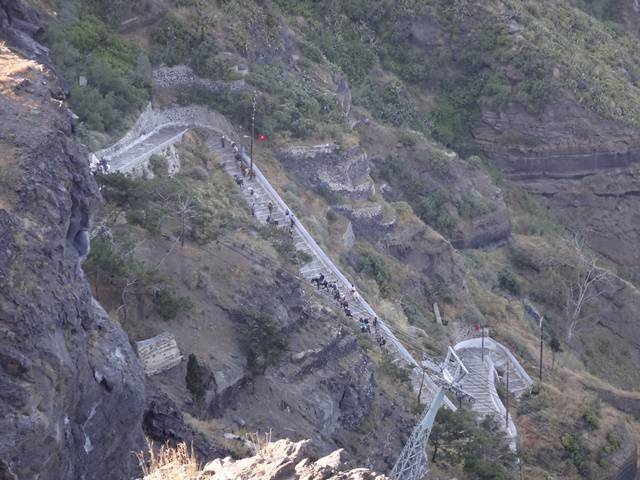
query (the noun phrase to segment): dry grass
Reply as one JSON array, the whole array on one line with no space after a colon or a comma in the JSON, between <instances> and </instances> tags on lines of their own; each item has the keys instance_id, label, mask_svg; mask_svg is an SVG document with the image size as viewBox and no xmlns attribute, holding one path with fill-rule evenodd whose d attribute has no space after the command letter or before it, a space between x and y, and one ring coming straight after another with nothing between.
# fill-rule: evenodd
<instances>
[{"instance_id":1,"label":"dry grass","mask_svg":"<svg viewBox=\"0 0 640 480\"><path fill-rule=\"evenodd\" d=\"M261 457L265 456L272 441L272 431L270 430L262 435L260 432L246 433L245 438L246 443L250 446L253 451L254 455L257 455Z\"/></svg>"},{"instance_id":2,"label":"dry grass","mask_svg":"<svg viewBox=\"0 0 640 480\"><path fill-rule=\"evenodd\" d=\"M199 471L198 465L194 454L193 447L189 448L185 443L180 443L174 447L167 444L163 445L159 450L154 449L153 442L147 438L148 451L138 453L137 456L144 476L144 480L190 480L196 478Z\"/></svg>"},{"instance_id":3,"label":"dry grass","mask_svg":"<svg viewBox=\"0 0 640 480\"><path fill-rule=\"evenodd\" d=\"M15 54L2 42L0 42L0 94L7 97L15 98L13 90L14 86L18 84L23 78L27 78L31 79L33 77L32 72L36 70L42 71L43 66L34 61L25 59L20 57Z\"/></svg>"}]
</instances>

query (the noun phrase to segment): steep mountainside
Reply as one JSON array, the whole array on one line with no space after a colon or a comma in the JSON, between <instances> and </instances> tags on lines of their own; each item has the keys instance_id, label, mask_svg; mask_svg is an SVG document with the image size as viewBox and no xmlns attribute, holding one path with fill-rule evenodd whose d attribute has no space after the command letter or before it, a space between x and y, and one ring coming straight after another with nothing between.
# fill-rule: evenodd
<instances>
[{"instance_id":1,"label":"steep mountainside","mask_svg":"<svg viewBox=\"0 0 640 480\"><path fill-rule=\"evenodd\" d=\"M489 401L508 404L518 450L509 451L501 420L475 417L468 402L438 414L429 449L431 478L487 479L634 479L637 475L640 405L638 328L640 260L637 206L640 145L640 40L636 0L268 0L115 0L0 1L0 136L0 337L0 428L0 478L130 478L143 433L155 442L192 443L197 462L256 454L255 432L305 442L304 453L316 459L342 447L355 466L388 472L427 401L418 370L412 378L394 354L301 273L312 260L282 228L284 212L275 212L280 224L264 224L264 204L250 207L252 194L227 174L232 140L248 150L289 208L415 358L441 358L449 346L483 331L504 345L537 383L517 400L508 394L505 364L490 369L474 352L469 364L496 385L472 385L477 392L498 392ZM271 466L254 459L214 461L207 476ZM278 444L303 464L314 476L325 460L302 461L302 444ZM87 150L82 142L112 169L89 174Z\"/></svg>"},{"instance_id":2,"label":"steep mountainside","mask_svg":"<svg viewBox=\"0 0 640 480\"><path fill-rule=\"evenodd\" d=\"M8 479L61 478L126 478L134 471L135 459L130 453L140 448L143 442L141 427L144 398L143 371L126 335L92 297L80 265L87 252L92 207L100 197L87 165L87 153L73 136L72 113L62 105L65 95L64 83L46 63L46 49L32 41L29 35L40 28L38 13L18 2L4 1L0 5L0 34L21 49L14 51L0 42L0 282L0 431L0 477Z\"/></svg>"}]
</instances>

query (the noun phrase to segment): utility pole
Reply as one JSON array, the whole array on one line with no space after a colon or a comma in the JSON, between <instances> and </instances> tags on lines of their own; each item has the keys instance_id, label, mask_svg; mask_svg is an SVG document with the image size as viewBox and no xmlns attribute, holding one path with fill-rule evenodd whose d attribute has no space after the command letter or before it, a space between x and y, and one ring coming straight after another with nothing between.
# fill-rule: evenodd
<instances>
[{"instance_id":1,"label":"utility pole","mask_svg":"<svg viewBox=\"0 0 640 480\"><path fill-rule=\"evenodd\" d=\"M543 321L544 317L540 317L540 347L539 368L539 379L540 383L542 383L542 379L543 357L543 336L544 330Z\"/></svg>"},{"instance_id":2,"label":"utility pole","mask_svg":"<svg viewBox=\"0 0 640 480\"><path fill-rule=\"evenodd\" d=\"M482 345L481 350L481 357L483 363L484 361L484 352L485 334L485 327L483 326L481 326L482 343L480 344Z\"/></svg>"},{"instance_id":3,"label":"utility pole","mask_svg":"<svg viewBox=\"0 0 640 480\"><path fill-rule=\"evenodd\" d=\"M506 428L508 432L509 424L509 363L511 362L507 362L506 379Z\"/></svg>"},{"instance_id":4,"label":"utility pole","mask_svg":"<svg viewBox=\"0 0 640 480\"><path fill-rule=\"evenodd\" d=\"M256 100L257 94L255 91L254 94L252 104L252 128L250 144L250 176L252 177L254 172L253 171L253 146L255 134L255 124L256 104Z\"/></svg>"}]
</instances>

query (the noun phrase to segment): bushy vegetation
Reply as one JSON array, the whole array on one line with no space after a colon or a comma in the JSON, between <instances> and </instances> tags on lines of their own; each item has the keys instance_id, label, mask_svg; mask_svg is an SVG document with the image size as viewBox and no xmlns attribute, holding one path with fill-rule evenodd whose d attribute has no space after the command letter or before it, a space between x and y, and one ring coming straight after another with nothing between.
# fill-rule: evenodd
<instances>
[{"instance_id":1,"label":"bushy vegetation","mask_svg":"<svg viewBox=\"0 0 640 480\"><path fill-rule=\"evenodd\" d=\"M128 293L140 299L147 297L160 317L167 320L175 318L181 313L187 312L193 307L189 298L177 295L171 285L171 281L159 272L156 266L150 266L136 259L134 255L134 245L131 239L122 235L113 239L97 236L92 240L90 253L83 265L83 269L95 287L95 294L99 300L102 296L101 285L117 293L119 305L118 310L123 312L122 319L127 320L128 300Z\"/></svg>"},{"instance_id":2,"label":"bushy vegetation","mask_svg":"<svg viewBox=\"0 0 640 480\"><path fill-rule=\"evenodd\" d=\"M504 268L498 272L498 284L500 288L507 291L513 295L519 296L521 292L521 287L519 282L512 272L508 268Z\"/></svg>"},{"instance_id":3,"label":"bushy vegetation","mask_svg":"<svg viewBox=\"0 0 640 480\"><path fill-rule=\"evenodd\" d=\"M125 217L129 223L141 226L153 235L157 235L167 228L171 228L176 236L181 235L180 225L184 214L187 228L186 237L200 244L206 244L217 239L221 234L233 228L236 223L234 210L230 207L229 199L221 195L214 195L207 182L208 174L203 167L194 166L185 169L185 174L170 177L165 175L147 179L130 177L120 173L114 173L97 176L98 181L103 187L103 196L116 212L122 211L126 212ZM154 161L151 168L164 170L159 161ZM196 167L205 173L194 174Z\"/></svg>"},{"instance_id":4,"label":"bushy vegetation","mask_svg":"<svg viewBox=\"0 0 640 480\"><path fill-rule=\"evenodd\" d=\"M392 281L392 277L385 260L383 256L368 250L359 252L355 260L355 268L357 272L367 275L374 279L383 296L387 296L392 293L393 286Z\"/></svg>"},{"instance_id":5,"label":"bushy vegetation","mask_svg":"<svg viewBox=\"0 0 640 480\"><path fill-rule=\"evenodd\" d=\"M51 49L52 59L62 74L71 84L69 105L88 129L111 133L116 133L122 131L131 117L140 112L144 105L148 102L151 72L150 64L145 54L131 43L127 41L96 17L86 13L77 20L69 23L52 25L46 32L44 39ZM88 80L85 86L78 85L80 75Z\"/></svg>"},{"instance_id":6,"label":"bushy vegetation","mask_svg":"<svg viewBox=\"0 0 640 480\"><path fill-rule=\"evenodd\" d=\"M393 382L400 383L410 383L410 371L397 363L397 359L384 349L382 353L379 364L380 371L384 374L390 377Z\"/></svg>"},{"instance_id":7,"label":"bushy vegetation","mask_svg":"<svg viewBox=\"0 0 640 480\"><path fill-rule=\"evenodd\" d=\"M287 69L280 65L256 65L247 80L252 85L257 88L265 94L259 98L257 121L257 130L267 132L288 131L295 137L307 137L329 132L328 128L332 125L340 125L343 121L343 116L335 95L321 89L315 82L302 80L292 75Z\"/></svg>"},{"instance_id":8,"label":"bushy vegetation","mask_svg":"<svg viewBox=\"0 0 640 480\"><path fill-rule=\"evenodd\" d=\"M430 443L433 447L431 462L443 462L463 465L464 470L474 478L484 480L506 480L510 478L515 465L516 457L510 450L505 435L491 415L486 417L477 425L473 413L461 409L455 412L443 408L438 413L430 438Z\"/></svg>"},{"instance_id":9,"label":"bushy vegetation","mask_svg":"<svg viewBox=\"0 0 640 480\"><path fill-rule=\"evenodd\" d=\"M190 311L193 307L193 303L189 297L181 296L176 293L174 289L168 287L164 287L157 290L154 294L154 307L157 312L163 319L168 320L176 318L178 314Z\"/></svg>"},{"instance_id":10,"label":"bushy vegetation","mask_svg":"<svg viewBox=\"0 0 640 480\"><path fill-rule=\"evenodd\" d=\"M269 366L274 364L280 360L287 349L288 343L287 339L281 327L275 319L270 315L266 313L252 309L247 309L237 313L239 325L238 331L239 335L239 341L244 351L247 356L249 368L255 373L263 372Z\"/></svg>"}]
</instances>

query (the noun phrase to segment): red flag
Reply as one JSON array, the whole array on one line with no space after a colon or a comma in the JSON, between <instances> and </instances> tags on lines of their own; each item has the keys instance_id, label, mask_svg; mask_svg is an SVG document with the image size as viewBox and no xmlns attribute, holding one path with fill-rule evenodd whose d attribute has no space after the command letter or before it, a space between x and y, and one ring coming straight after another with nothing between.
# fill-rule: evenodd
<instances>
[{"instance_id":1,"label":"red flag","mask_svg":"<svg viewBox=\"0 0 640 480\"><path fill-rule=\"evenodd\" d=\"M479 325L481 324L476 324L475 326L475 330L478 331L480 331L481 326Z\"/></svg>"},{"instance_id":2,"label":"red flag","mask_svg":"<svg viewBox=\"0 0 640 480\"><path fill-rule=\"evenodd\" d=\"M258 136L258 140L262 142L266 141L268 139L266 135L262 134L259 134Z\"/></svg>"}]
</instances>

